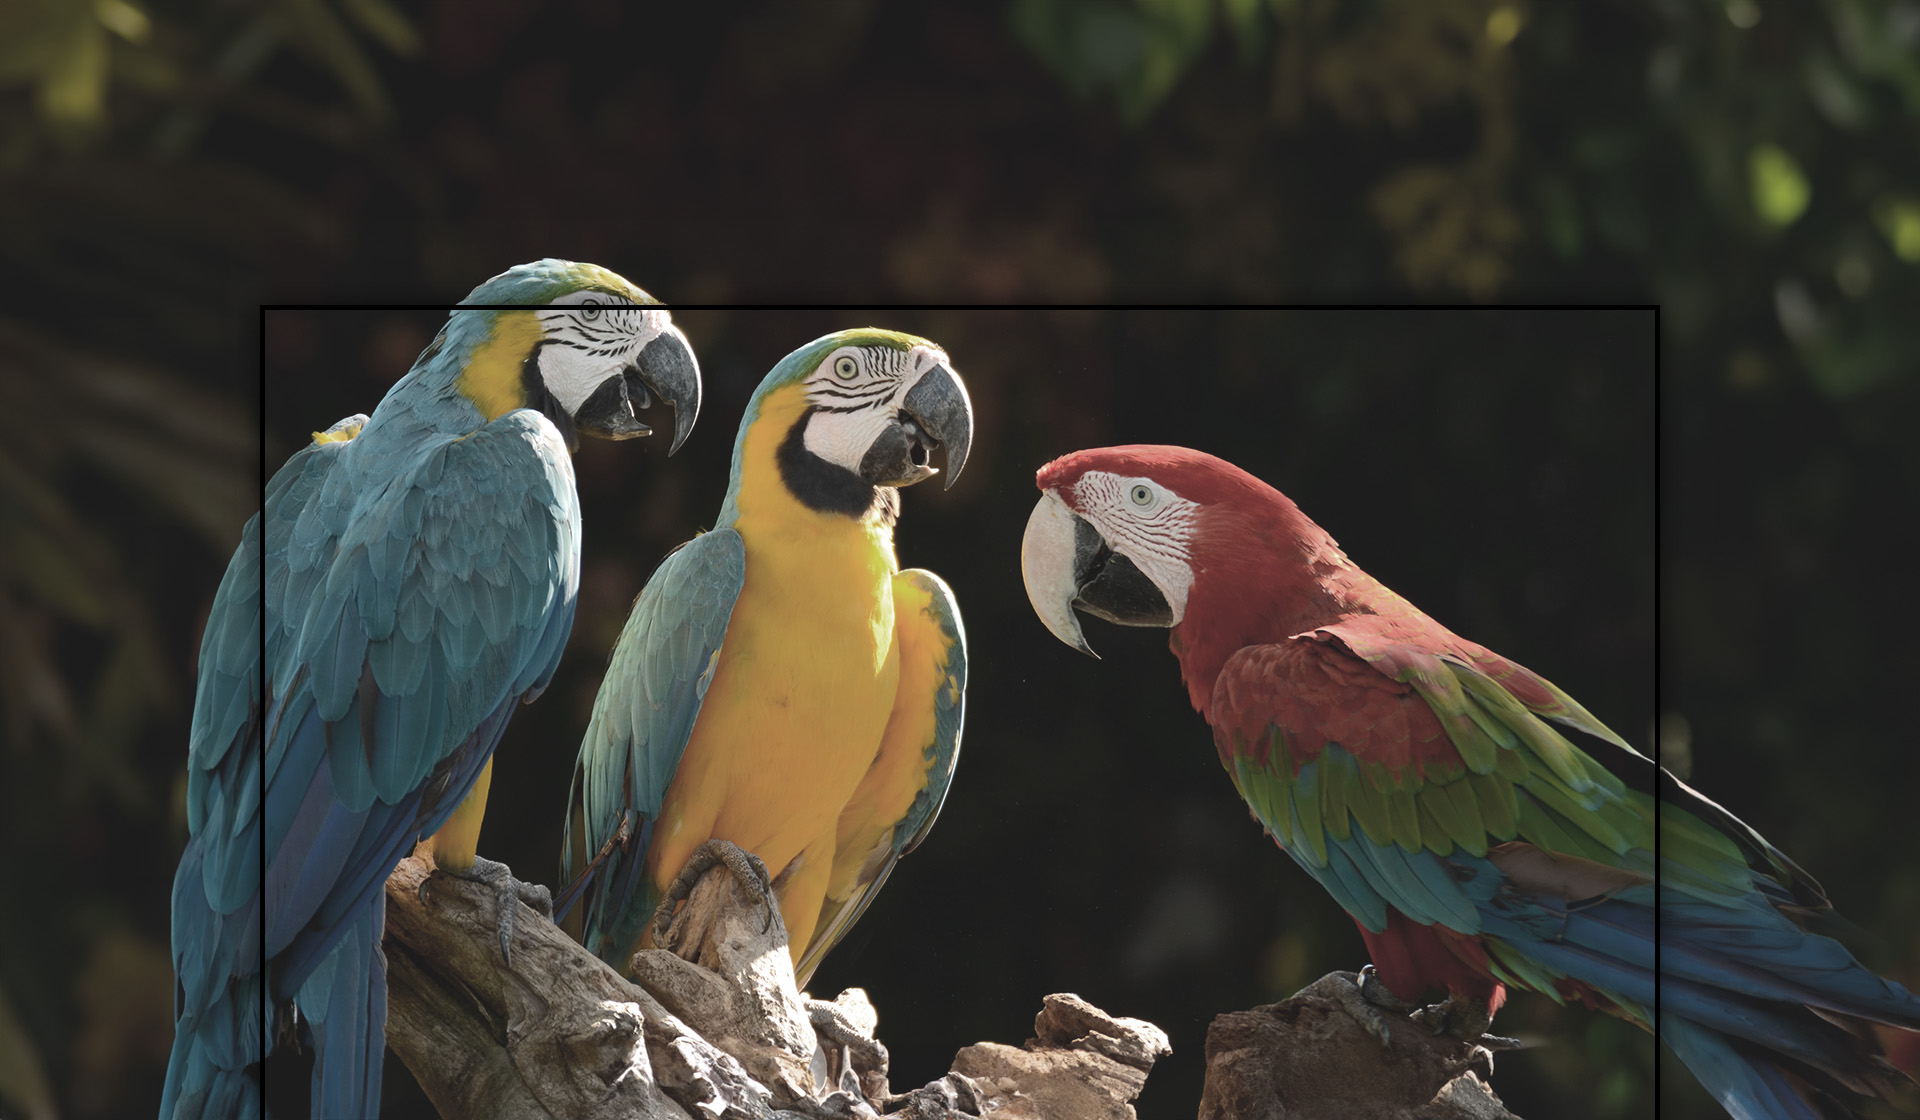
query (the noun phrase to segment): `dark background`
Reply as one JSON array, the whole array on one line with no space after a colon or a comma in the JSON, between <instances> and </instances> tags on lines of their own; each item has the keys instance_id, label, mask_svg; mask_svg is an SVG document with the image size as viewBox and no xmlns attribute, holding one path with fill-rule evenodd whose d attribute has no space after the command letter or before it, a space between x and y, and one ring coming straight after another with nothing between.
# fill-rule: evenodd
<instances>
[{"instance_id":1,"label":"dark background","mask_svg":"<svg viewBox=\"0 0 1920 1120\"><path fill-rule=\"evenodd\" d=\"M1089 624L1099 664L1052 641L1023 605L1013 553L1039 461L1109 439L1180 440L1224 454L1289 491L1370 570L1450 625L1552 677L1637 744L1659 714L1663 755L1819 874L1880 970L1920 982L1920 850L1906 821L1920 774L1906 698L1917 672L1909 540L1920 468L1913 423L1920 386L1920 20L1909 0L1551 5L1482 0L1357 4L1232 0L850 1L644 8L604 2L309 0L19 0L0 14L0 570L0 1010L0 1117L151 1115L170 1031L166 898L183 833L181 769L200 621L257 489L264 387L266 462L277 466L305 433L372 404L433 330L432 315L272 321L263 383L257 306L269 300L449 302L507 265L549 254L601 262L671 301L1659 303L1659 384L1644 314L1455 313L685 312L709 382L708 414L685 451L590 445L580 460L591 562L563 687L510 728L483 848L539 879L552 873L553 818L598 659L651 564L717 510L729 431L752 384L782 353L827 330L869 321L921 332L949 346L981 412L977 459L955 491L909 493L900 553L953 581L974 634L973 719L948 812L814 985L873 992L901 1085L931 1077L964 1042L1022 1039L1045 991L1068 990L1166 1027L1176 1046L1141 1101L1148 1118L1191 1113L1204 1021L1360 959L1352 927L1248 822L1182 698L1163 635ZM1497 1085L1522 1115L1646 1115L1652 1045L1620 1024L1520 997L1500 1022L1551 1044L1502 1060ZM1715 1116L1681 1072L1663 1081L1666 1115Z\"/></svg>"}]
</instances>

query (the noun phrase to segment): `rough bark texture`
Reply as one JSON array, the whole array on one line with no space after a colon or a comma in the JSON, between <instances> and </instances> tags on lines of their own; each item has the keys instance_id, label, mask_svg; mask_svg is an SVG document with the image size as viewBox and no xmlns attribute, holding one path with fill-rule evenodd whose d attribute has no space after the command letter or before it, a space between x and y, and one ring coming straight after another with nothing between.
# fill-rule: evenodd
<instances>
[{"instance_id":1,"label":"rough bark texture","mask_svg":"<svg viewBox=\"0 0 1920 1120\"><path fill-rule=\"evenodd\" d=\"M709 1043L738 1060L748 1075L768 1089L777 1108L791 1108L815 1097L811 1062L817 1045L807 1011L796 988L787 933L776 907L768 907L722 867L701 879L669 928L663 948L642 950L630 960L630 973L638 984Z\"/></svg>"},{"instance_id":2,"label":"rough bark texture","mask_svg":"<svg viewBox=\"0 0 1920 1120\"><path fill-rule=\"evenodd\" d=\"M831 1003L806 1001L796 992L784 925L722 866L702 877L658 948L639 952L630 963L638 984L625 980L533 910L517 902L509 966L500 953L495 892L479 884L433 873L425 902L416 893L432 869L424 849L401 863L387 883L388 1039L444 1117L703 1120L828 1120L885 1115L891 1120L1127 1118L1153 1060L1169 1051L1165 1035L1149 1023L1113 1017L1074 996L1049 996L1036 1022L1036 1036L1022 1050L984 1042L961 1051L950 1074L906 1094L888 1092L886 1050L872 1037L878 1018L863 992L852 988Z\"/></svg>"},{"instance_id":3,"label":"rough bark texture","mask_svg":"<svg viewBox=\"0 0 1920 1120\"><path fill-rule=\"evenodd\" d=\"M431 870L430 858L418 853L400 864L388 881L386 951L389 963L389 1041L444 1117L657 1117L674 1120L692 1115L668 1097L655 1073L651 1051L672 1050L670 1014L647 993L629 984L532 909L521 905L512 934L512 967L502 960L497 938L495 895L484 886L436 874L425 902L415 892Z\"/></svg>"},{"instance_id":4,"label":"rough bark texture","mask_svg":"<svg viewBox=\"0 0 1920 1120\"><path fill-rule=\"evenodd\" d=\"M1503 1107L1483 1078L1491 1073L1491 1056L1483 1049L1450 1038L1437 1038L1404 1016L1384 1017L1392 1044L1386 1045L1348 1010L1358 992L1355 973L1331 973L1282 1002L1217 1017L1208 1030L1205 1053L1207 1068L1199 1120L1519 1120Z\"/></svg>"},{"instance_id":5,"label":"rough bark texture","mask_svg":"<svg viewBox=\"0 0 1920 1120\"><path fill-rule=\"evenodd\" d=\"M1036 1037L1019 1048L983 1041L958 1052L952 1070L971 1080L986 1097L981 1115L996 1120L1040 1120L1044 1118L1072 1118L1076 1120L1135 1120L1132 1103L1138 1096L1154 1061L1172 1052L1166 1034L1143 1020L1113 1017L1072 994L1048 995L1035 1024Z\"/></svg>"}]
</instances>

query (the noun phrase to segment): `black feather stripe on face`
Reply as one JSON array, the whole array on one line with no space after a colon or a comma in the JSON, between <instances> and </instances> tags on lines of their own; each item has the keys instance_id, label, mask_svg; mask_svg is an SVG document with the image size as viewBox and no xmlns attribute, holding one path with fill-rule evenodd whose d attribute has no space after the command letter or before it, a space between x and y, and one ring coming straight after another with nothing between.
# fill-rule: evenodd
<instances>
[{"instance_id":1,"label":"black feather stripe on face","mask_svg":"<svg viewBox=\"0 0 1920 1120\"><path fill-rule=\"evenodd\" d=\"M870 485L853 472L826 460L806 448L804 438L806 428L817 409L809 407L793 425L779 447L776 458L783 483L796 499L809 508L821 512L840 513L854 518L877 517L890 528L896 523L900 508L900 497L895 487Z\"/></svg>"}]
</instances>

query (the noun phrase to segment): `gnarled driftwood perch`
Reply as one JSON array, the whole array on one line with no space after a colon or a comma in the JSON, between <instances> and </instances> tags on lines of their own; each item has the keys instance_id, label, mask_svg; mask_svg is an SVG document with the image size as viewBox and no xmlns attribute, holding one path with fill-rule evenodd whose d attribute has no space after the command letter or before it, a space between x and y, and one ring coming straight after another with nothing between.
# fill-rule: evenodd
<instances>
[{"instance_id":1,"label":"gnarled driftwood perch","mask_svg":"<svg viewBox=\"0 0 1920 1120\"><path fill-rule=\"evenodd\" d=\"M1321 978L1282 1002L1219 1016L1211 1023L1206 1040L1206 1080L1199 1112L1200 1120L1519 1120L1501 1105L1480 1072L1491 1072L1491 1058L1485 1050L1450 1038L1436 1037L1404 1015L1384 1017L1392 1042L1386 1046L1348 1011L1359 991L1355 973L1335 972Z\"/></svg>"},{"instance_id":2,"label":"gnarled driftwood perch","mask_svg":"<svg viewBox=\"0 0 1920 1120\"><path fill-rule=\"evenodd\" d=\"M500 956L492 888L442 875L433 876L424 902L417 891L432 869L424 852L415 852L388 880L389 1041L447 1120L490 1118L804 1120L885 1115L892 1120L1037 1120L1134 1120L1132 1105L1154 1060L1168 1051L1165 1035L1149 1023L1113 1017L1070 994L1049 996L1025 1048L984 1043L962 1049L948 1075L903 1095L888 1091L886 1050L872 1036L877 1016L857 988L829 1004L805 1001L795 989L785 926L722 866L702 877L658 948L635 954L630 983L524 904L513 926L511 966Z\"/></svg>"}]
</instances>

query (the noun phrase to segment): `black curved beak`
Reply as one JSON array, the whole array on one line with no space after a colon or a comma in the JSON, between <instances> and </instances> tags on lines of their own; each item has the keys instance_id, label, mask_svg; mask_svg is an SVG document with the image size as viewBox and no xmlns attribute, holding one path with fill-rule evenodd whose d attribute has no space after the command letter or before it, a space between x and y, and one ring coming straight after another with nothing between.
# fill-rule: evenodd
<instances>
[{"instance_id":1,"label":"black curved beak","mask_svg":"<svg viewBox=\"0 0 1920 1120\"><path fill-rule=\"evenodd\" d=\"M971 404L963 383L953 371L942 364L927 371L906 394L899 414L870 446L862 459L860 476L871 485L909 486L940 472L930 464L933 450L944 449L948 471L945 487L950 489L963 470L970 448L972 432Z\"/></svg>"},{"instance_id":2,"label":"black curved beak","mask_svg":"<svg viewBox=\"0 0 1920 1120\"><path fill-rule=\"evenodd\" d=\"M652 428L639 420L637 412L652 406L654 393L675 410L675 432L668 454L677 451L695 424L702 392L698 366L689 343L678 329L670 325L651 341L619 376L606 378L582 404L572 419L579 430L602 439L623 440L651 434Z\"/></svg>"},{"instance_id":3,"label":"black curved beak","mask_svg":"<svg viewBox=\"0 0 1920 1120\"><path fill-rule=\"evenodd\" d=\"M1168 627L1173 623L1173 611L1161 591L1129 558L1113 550L1095 528L1050 492L1045 492L1031 515L1022 543L1022 573L1030 602L1043 624L1060 640L1088 655L1098 657L1085 640L1075 609L1120 625Z\"/></svg>"},{"instance_id":4,"label":"black curved beak","mask_svg":"<svg viewBox=\"0 0 1920 1120\"><path fill-rule=\"evenodd\" d=\"M625 373L623 379L639 407L647 407L647 388L673 408L675 419L673 437L669 447L669 456L678 450L694 427L700 406L702 386L697 360L688 341L677 327L670 325L645 347Z\"/></svg>"}]
</instances>

